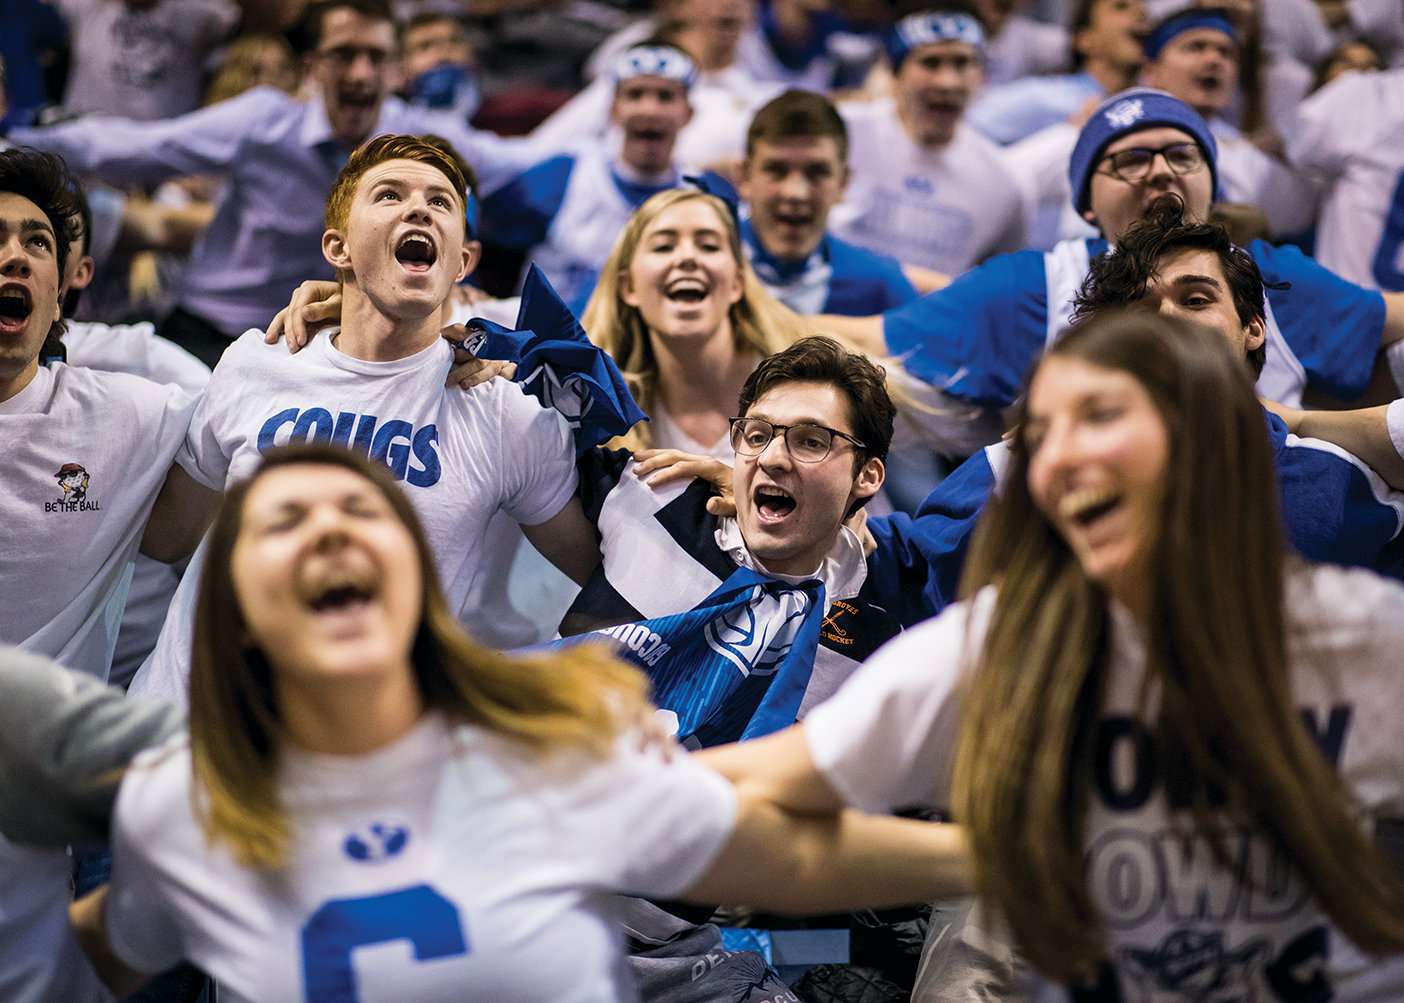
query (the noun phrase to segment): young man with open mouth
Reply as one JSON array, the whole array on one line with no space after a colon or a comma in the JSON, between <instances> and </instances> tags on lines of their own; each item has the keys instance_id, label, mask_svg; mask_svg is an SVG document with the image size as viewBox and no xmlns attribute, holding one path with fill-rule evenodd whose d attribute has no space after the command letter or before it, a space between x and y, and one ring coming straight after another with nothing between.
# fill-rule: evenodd
<instances>
[{"instance_id":1,"label":"young man with open mouth","mask_svg":"<svg viewBox=\"0 0 1404 1003\"><path fill-rule=\"evenodd\" d=\"M453 613L462 613L482 564L488 519L500 509L521 524L527 537L564 572L582 583L600 557L575 495L574 443L565 419L506 380L489 380L466 391L445 385L455 351L439 332L443 307L454 286L475 267L480 248L467 223L472 197L457 164L440 149L408 136L382 136L353 154L327 201L323 254L342 280L341 326L322 330L296 355L284 343L267 344L262 330L251 330L235 342L213 374L192 424L188 444L199 480L217 491L250 473L268 449L293 441L339 444L385 464L411 495L433 546ZM186 574L153 655L133 681L133 691L184 704L198 575Z\"/></svg>"}]
</instances>

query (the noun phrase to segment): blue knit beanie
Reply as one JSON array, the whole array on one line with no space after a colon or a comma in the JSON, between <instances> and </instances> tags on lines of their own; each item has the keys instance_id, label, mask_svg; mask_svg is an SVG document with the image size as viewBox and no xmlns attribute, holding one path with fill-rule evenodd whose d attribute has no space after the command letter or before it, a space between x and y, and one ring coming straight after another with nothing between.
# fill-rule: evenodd
<instances>
[{"instance_id":1,"label":"blue knit beanie","mask_svg":"<svg viewBox=\"0 0 1404 1003\"><path fill-rule=\"evenodd\" d=\"M1125 135L1155 127L1167 126L1179 129L1193 137L1202 149L1210 172L1214 194L1218 198L1217 144L1204 119L1191 107L1168 93L1151 88L1139 87L1119 92L1102 103L1083 127L1070 159L1069 178L1075 205L1080 214L1090 209L1090 179L1107 146Z\"/></svg>"}]
</instances>

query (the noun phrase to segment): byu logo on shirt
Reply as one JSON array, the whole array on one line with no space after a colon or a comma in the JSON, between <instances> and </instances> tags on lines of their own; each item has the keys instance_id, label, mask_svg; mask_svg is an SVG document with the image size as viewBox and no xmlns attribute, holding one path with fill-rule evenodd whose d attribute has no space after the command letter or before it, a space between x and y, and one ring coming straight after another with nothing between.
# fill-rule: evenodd
<instances>
[{"instance_id":1,"label":"byu logo on shirt","mask_svg":"<svg viewBox=\"0 0 1404 1003\"><path fill-rule=\"evenodd\" d=\"M1120 102L1106 111L1105 116L1110 126L1117 129L1123 129L1133 124L1145 115L1142 100L1138 98Z\"/></svg>"},{"instance_id":2,"label":"byu logo on shirt","mask_svg":"<svg viewBox=\"0 0 1404 1003\"><path fill-rule=\"evenodd\" d=\"M582 377L577 374L567 374L562 380L551 365L543 364L521 382L528 391L535 393L544 405L561 412L573 430L579 430L581 417L588 412L593 401Z\"/></svg>"},{"instance_id":3,"label":"byu logo on shirt","mask_svg":"<svg viewBox=\"0 0 1404 1003\"><path fill-rule=\"evenodd\" d=\"M769 592L760 586L754 586L751 600L729 608L705 626L704 635L709 647L735 664L743 676L771 674L787 654L804 619L808 606L807 594L800 590Z\"/></svg>"},{"instance_id":4,"label":"byu logo on shirt","mask_svg":"<svg viewBox=\"0 0 1404 1003\"><path fill-rule=\"evenodd\" d=\"M347 855L357 861L372 863L387 859L401 853L408 841L410 833L407 827L390 823L374 822L363 831L350 833L343 844L343 848Z\"/></svg>"}]
</instances>

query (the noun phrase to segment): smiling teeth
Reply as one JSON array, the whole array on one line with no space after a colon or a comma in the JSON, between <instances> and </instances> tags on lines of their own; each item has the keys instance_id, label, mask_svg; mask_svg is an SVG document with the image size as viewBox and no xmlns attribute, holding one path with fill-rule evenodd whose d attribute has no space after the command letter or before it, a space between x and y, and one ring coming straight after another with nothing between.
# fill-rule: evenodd
<instances>
[{"instance_id":1,"label":"smiling teeth","mask_svg":"<svg viewBox=\"0 0 1404 1003\"><path fill-rule=\"evenodd\" d=\"M1083 513L1114 500L1117 496L1116 492L1106 488L1087 488L1073 491L1061 498L1058 505L1060 514L1065 518L1074 519Z\"/></svg>"}]
</instances>

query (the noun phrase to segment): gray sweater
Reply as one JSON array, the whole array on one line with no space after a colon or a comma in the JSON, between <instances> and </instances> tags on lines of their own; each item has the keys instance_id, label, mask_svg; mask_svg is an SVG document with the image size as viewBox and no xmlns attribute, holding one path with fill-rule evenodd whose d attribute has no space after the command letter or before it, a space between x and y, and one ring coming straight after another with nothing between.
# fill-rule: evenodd
<instances>
[{"instance_id":1,"label":"gray sweater","mask_svg":"<svg viewBox=\"0 0 1404 1003\"><path fill-rule=\"evenodd\" d=\"M111 811L124 768L139 751L159 744L185 727L185 715L177 708L128 699L122 690L13 647L0 646L0 833L17 844L58 846L107 840Z\"/></svg>"}]
</instances>

